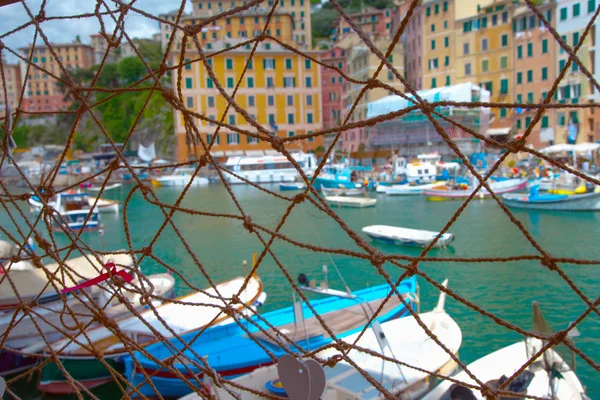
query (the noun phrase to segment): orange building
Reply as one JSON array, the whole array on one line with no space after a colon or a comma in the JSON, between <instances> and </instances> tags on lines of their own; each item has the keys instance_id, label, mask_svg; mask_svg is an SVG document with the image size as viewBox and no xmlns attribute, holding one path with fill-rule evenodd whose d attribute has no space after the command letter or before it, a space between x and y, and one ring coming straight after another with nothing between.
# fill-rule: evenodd
<instances>
[{"instance_id":1,"label":"orange building","mask_svg":"<svg viewBox=\"0 0 600 400\"><path fill-rule=\"evenodd\" d=\"M532 11L526 6L522 6L515 10L513 27L514 35L514 74L515 80L513 101L520 103L541 103L545 98L557 74L555 58L557 43L549 31ZM544 147L554 142L557 130L556 109L547 109L540 122L536 124L528 138L528 143L537 148ZM516 110L513 117L516 136L522 134L529 125L537 113L537 109L529 109L525 107ZM551 24L555 28L555 12L556 6L554 2L547 2L543 4L538 4L538 9Z\"/></svg>"},{"instance_id":2,"label":"orange building","mask_svg":"<svg viewBox=\"0 0 600 400\"><path fill-rule=\"evenodd\" d=\"M392 29L392 9L377 9L373 7L368 7L359 12L349 14L349 16L356 25L358 25L365 34L373 38L380 37L390 37ZM344 18L340 17L334 35L333 34L334 40L339 40L348 35L356 34L356 33Z\"/></svg>"},{"instance_id":3,"label":"orange building","mask_svg":"<svg viewBox=\"0 0 600 400\"><path fill-rule=\"evenodd\" d=\"M18 106L18 104L21 93L22 82L21 82L19 65L15 64L2 63L2 67L5 79L0 81L0 105L8 106L14 111ZM6 97L5 94L5 89L6 91Z\"/></svg>"},{"instance_id":4,"label":"orange building","mask_svg":"<svg viewBox=\"0 0 600 400\"><path fill-rule=\"evenodd\" d=\"M94 64L94 54L91 46L80 43L71 43L67 44L51 44L57 58L51 53L48 47L44 46L27 47L19 49L23 57L28 59L32 58L27 77L27 63L21 62L21 74L26 83L26 89L27 104L22 105L26 111L47 112L55 112L65 109L70 104L64 98L57 85L57 80L50 75L60 77L63 72L60 63L68 71L91 68Z\"/></svg>"}]
</instances>

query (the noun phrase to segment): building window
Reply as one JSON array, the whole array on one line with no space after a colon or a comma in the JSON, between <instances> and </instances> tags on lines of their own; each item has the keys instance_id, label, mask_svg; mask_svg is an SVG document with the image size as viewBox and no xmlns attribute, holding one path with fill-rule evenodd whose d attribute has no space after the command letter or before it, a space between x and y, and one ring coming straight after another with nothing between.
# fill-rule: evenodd
<instances>
[{"instance_id":1,"label":"building window","mask_svg":"<svg viewBox=\"0 0 600 400\"><path fill-rule=\"evenodd\" d=\"M567 19L568 17L568 11L567 7L564 7L560 9L560 20L563 21Z\"/></svg>"},{"instance_id":2,"label":"building window","mask_svg":"<svg viewBox=\"0 0 600 400\"><path fill-rule=\"evenodd\" d=\"M258 138L249 136L246 136L247 140L248 145L249 144L253 144L258 143Z\"/></svg>"},{"instance_id":3,"label":"building window","mask_svg":"<svg viewBox=\"0 0 600 400\"><path fill-rule=\"evenodd\" d=\"M229 115L229 124L233 126L237 123L236 122L235 115Z\"/></svg>"},{"instance_id":4,"label":"building window","mask_svg":"<svg viewBox=\"0 0 600 400\"><path fill-rule=\"evenodd\" d=\"M435 24L431 24L431 32L435 32Z\"/></svg>"},{"instance_id":5,"label":"building window","mask_svg":"<svg viewBox=\"0 0 600 400\"><path fill-rule=\"evenodd\" d=\"M292 59L290 58L286 58L285 61L285 65L286 69L290 70L291 68L292 70Z\"/></svg>"},{"instance_id":6,"label":"building window","mask_svg":"<svg viewBox=\"0 0 600 400\"><path fill-rule=\"evenodd\" d=\"M463 46L463 54L465 55L469 54L469 43L464 43Z\"/></svg>"},{"instance_id":7,"label":"building window","mask_svg":"<svg viewBox=\"0 0 600 400\"><path fill-rule=\"evenodd\" d=\"M500 93L503 94L507 94L508 92L509 80L507 79L502 79L500 82Z\"/></svg>"},{"instance_id":8,"label":"building window","mask_svg":"<svg viewBox=\"0 0 600 400\"><path fill-rule=\"evenodd\" d=\"M533 92L529 92L527 95L527 103L532 104L534 101L534 94Z\"/></svg>"},{"instance_id":9,"label":"building window","mask_svg":"<svg viewBox=\"0 0 600 400\"><path fill-rule=\"evenodd\" d=\"M520 46L517 46L517 57L518 59L522 59L523 57L523 50L522 45L518 45Z\"/></svg>"},{"instance_id":10,"label":"building window","mask_svg":"<svg viewBox=\"0 0 600 400\"><path fill-rule=\"evenodd\" d=\"M233 88L234 86L234 78L232 77L228 77L227 80L227 87L229 88Z\"/></svg>"},{"instance_id":11,"label":"building window","mask_svg":"<svg viewBox=\"0 0 600 400\"><path fill-rule=\"evenodd\" d=\"M287 123L290 124L294 124L294 114L292 113L288 113L287 118Z\"/></svg>"},{"instance_id":12,"label":"building window","mask_svg":"<svg viewBox=\"0 0 600 400\"><path fill-rule=\"evenodd\" d=\"M267 98L267 102L268 106L274 106L274 97L273 95L269 95Z\"/></svg>"},{"instance_id":13,"label":"building window","mask_svg":"<svg viewBox=\"0 0 600 400\"><path fill-rule=\"evenodd\" d=\"M305 61L305 69L311 69L311 60L307 59Z\"/></svg>"},{"instance_id":14,"label":"building window","mask_svg":"<svg viewBox=\"0 0 600 400\"><path fill-rule=\"evenodd\" d=\"M508 45L508 35L504 34L506 35L502 35L501 39L501 43L502 47L507 47Z\"/></svg>"},{"instance_id":15,"label":"building window","mask_svg":"<svg viewBox=\"0 0 600 400\"><path fill-rule=\"evenodd\" d=\"M432 40L431 43L431 50L435 50L435 40Z\"/></svg>"},{"instance_id":16,"label":"building window","mask_svg":"<svg viewBox=\"0 0 600 400\"><path fill-rule=\"evenodd\" d=\"M488 49L488 40L487 38L483 38L481 42L482 51L487 51Z\"/></svg>"},{"instance_id":17,"label":"building window","mask_svg":"<svg viewBox=\"0 0 600 400\"><path fill-rule=\"evenodd\" d=\"M307 113L307 123L312 124L313 122L313 114L311 113Z\"/></svg>"},{"instance_id":18,"label":"building window","mask_svg":"<svg viewBox=\"0 0 600 400\"><path fill-rule=\"evenodd\" d=\"M447 49L449 46L449 37L445 37L444 40L444 45Z\"/></svg>"},{"instance_id":19,"label":"building window","mask_svg":"<svg viewBox=\"0 0 600 400\"><path fill-rule=\"evenodd\" d=\"M579 32L574 32L573 35L573 47L576 47L578 45L579 41Z\"/></svg>"},{"instance_id":20,"label":"building window","mask_svg":"<svg viewBox=\"0 0 600 400\"><path fill-rule=\"evenodd\" d=\"M446 86L450 86L451 82L451 78L449 74L448 76L447 74L445 84Z\"/></svg>"},{"instance_id":21,"label":"building window","mask_svg":"<svg viewBox=\"0 0 600 400\"><path fill-rule=\"evenodd\" d=\"M500 117L506 117L507 115L507 109L505 108L501 108L500 111Z\"/></svg>"},{"instance_id":22,"label":"building window","mask_svg":"<svg viewBox=\"0 0 600 400\"><path fill-rule=\"evenodd\" d=\"M253 88L254 86L254 81L253 77L248 77L247 80L247 87L249 88Z\"/></svg>"},{"instance_id":23,"label":"building window","mask_svg":"<svg viewBox=\"0 0 600 400\"><path fill-rule=\"evenodd\" d=\"M207 78L207 88L213 88L213 80L211 78Z\"/></svg>"},{"instance_id":24,"label":"building window","mask_svg":"<svg viewBox=\"0 0 600 400\"><path fill-rule=\"evenodd\" d=\"M482 29L487 27L487 17L482 17L481 21L480 22L481 27Z\"/></svg>"},{"instance_id":25,"label":"building window","mask_svg":"<svg viewBox=\"0 0 600 400\"><path fill-rule=\"evenodd\" d=\"M218 134L216 134L214 144L218 145L219 143L220 145L220 135ZM209 134L207 134L207 143L210 143L212 139L213 135ZM210 2L209 5L210 7Z\"/></svg>"},{"instance_id":26,"label":"building window","mask_svg":"<svg viewBox=\"0 0 600 400\"><path fill-rule=\"evenodd\" d=\"M255 105L255 97L253 95L249 95L251 96L248 96L248 106L250 107L254 107Z\"/></svg>"},{"instance_id":27,"label":"building window","mask_svg":"<svg viewBox=\"0 0 600 400\"><path fill-rule=\"evenodd\" d=\"M445 1L443 3L443 11L447 11L448 9L448 3L449 2Z\"/></svg>"},{"instance_id":28,"label":"building window","mask_svg":"<svg viewBox=\"0 0 600 400\"><path fill-rule=\"evenodd\" d=\"M270 125L274 125L275 123L275 114L268 114L268 120Z\"/></svg>"},{"instance_id":29,"label":"building window","mask_svg":"<svg viewBox=\"0 0 600 400\"><path fill-rule=\"evenodd\" d=\"M294 80L295 82L295 78L291 77L284 77L283 84L284 82L284 87L295 87Z\"/></svg>"},{"instance_id":30,"label":"building window","mask_svg":"<svg viewBox=\"0 0 600 400\"><path fill-rule=\"evenodd\" d=\"M207 99L207 107L211 108L215 106L215 98L212 96L208 96Z\"/></svg>"},{"instance_id":31,"label":"building window","mask_svg":"<svg viewBox=\"0 0 600 400\"><path fill-rule=\"evenodd\" d=\"M541 128L548 128L549 126L549 117L547 116L543 116L541 122Z\"/></svg>"},{"instance_id":32,"label":"building window","mask_svg":"<svg viewBox=\"0 0 600 400\"><path fill-rule=\"evenodd\" d=\"M548 53L548 39L543 39L542 42L542 53L544 54Z\"/></svg>"},{"instance_id":33,"label":"building window","mask_svg":"<svg viewBox=\"0 0 600 400\"><path fill-rule=\"evenodd\" d=\"M483 60L482 63L482 72L488 72L489 62L488 60Z\"/></svg>"},{"instance_id":34,"label":"building window","mask_svg":"<svg viewBox=\"0 0 600 400\"><path fill-rule=\"evenodd\" d=\"M228 133L227 136L227 143L230 144L239 144L240 140L240 138L239 134L235 133ZM230 117L232 117L231 115Z\"/></svg>"},{"instance_id":35,"label":"building window","mask_svg":"<svg viewBox=\"0 0 600 400\"><path fill-rule=\"evenodd\" d=\"M529 57L533 57L533 43L528 43L527 46L527 56Z\"/></svg>"},{"instance_id":36,"label":"building window","mask_svg":"<svg viewBox=\"0 0 600 400\"><path fill-rule=\"evenodd\" d=\"M427 7L426 12L426 16L430 16L431 14L431 8L429 7Z\"/></svg>"},{"instance_id":37,"label":"building window","mask_svg":"<svg viewBox=\"0 0 600 400\"><path fill-rule=\"evenodd\" d=\"M312 95L307 95L306 98L306 102L307 106L312 106L313 104L313 99Z\"/></svg>"},{"instance_id":38,"label":"building window","mask_svg":"<svg viewBox=\"0 0 600 400\"><path fill-rule=\"evenodd\" d=\"M522 72L518 72L517 75L517 84L522 84Z\"/></svg>"},{"instance_id":39,"label":"building window","mask_svg":"<svg viewBox=\"0 0 600 400\"><path fill-rule=\"evenodd\" d=\"M293 137L295 135L293 131L288 131L288 137Z\"/></svg>"},{"instance_id":40,"label":"building window","mask_svg":"<svg viewBox=\"0 0 600 400\"><path fill-rule=\"evenodd\" d=\"M516 127L517 129L521 129L522 126L521 119L517 119L516 122Z\"/></svg>"},{"instance_id":41,"label":"building window","mask_svg":"<svg viewBox=\"0 0 600 400\"><path fill-rule=\"evenodd\" d=\"M596 8L595 0L588 0L588 13L592 13L595 12Z\"/></svg>"},{"instance_id":42,"label":"building window","mask_svg":"<svg viewBox=\"0 0 600 400\"><path fill-rule=\"evenodd\" d=\"M533 70L528 70L527 73L527 82L529 83L533 82Z\"/></svg>"},{"instance_id":43,"label":"building window","mask_svg":"<svg viewBox=\"0 0 600 400\"><path fill-rule=\"evenodd\" d=\"M432 78L431 81L431 88L436 88L436 78Z\"/></svg>"},{"instance_id":44,"label":"building window","mask_svg":"<svg viewBox=\"0 0 600 400\"><path fill-rule=\"evenodd\" d=\"M232 70L233 68L233 59L228 58L227 60L226 58L226 69L228 70Z\"/></svg>"},{"instance_id":45,"label":"building window","mask_svg":"<svg viewBox=\"0 0 600 400\"><path fill-rule=\"evenodd\" d=\"M562 71L564 68L566 64L566 60L560 60L559 63L559 69Z\"/></svg>"},{"instance_id":46,"label":"building window","mask_svg":"<svg viewBox=\"0 0 600 400\"><path fill-rule=\"evenodd\" d=\"M507 69L508 67L508 57L506 56L502 56L500 59L500 68L503 69Z\"/></svg>"},{"instance_id":47,"label":"building window","mask_svg":"<svg viewBox=\"0 0 600 400\"><path fill-rule=\"evenodd\" d=\"M522 104L522 94L518 94L516 98L517 98L517 102L518 104Z\"/></svg>"},{"instance_id":48,"label":"building window","mask_svg":"<svg viewBox=\"0 0 600 400\"><path fill-rule=\"evenodd\" d=\"M449 56L445 56L444 66L445 64L445 66L449 66Z\"/></svg>"},{"instance_id":49,"label":"building window","mask_svg":"<svg viewBox=\"0 0 600 400\"><path fill-rule=\"evenodd\" d=\"M287 98L287 106L293 106L294 102L293 99L294 101L294 96L292 95L288 95Z\"/></svg>"},{"instance_id":50,"label":"building window","mask_svg":"<svg viewBox=\"0 0 600 400\"><path fill-rule=\"evenodd\" d=\"M274 70L275 68L275 59L267 58L266 57L263 61L263 69L268 70Z\"/></svg>"},{"instance_id":51,"label":"building window","mask_svg":"<svg viewBox=\"0 0 600 400\"><path fill-rule=\"evenodd\" d=\"M185 67L183 67L187 70L191 70L191 68L190 59L185 59L184 61L185 63Z\"/></svg>"},{"instance_id":52,"label":"building window","mask_svg":"<svg viewBox=\"0 0 600 400\"><path fill-rule=\"evenodd\" d=\"M185 85L186 89L192 89L193 85L192 78L185 78Z\"/></svg>"},{"instance_id":53,"label":"building window","mask_svg":"<svg viewBox=\"0 0 600 400\"><path fill-rule=\"evenodd\" d=\"M565 43L567 43L567 37L568 36L564 35L562 37L561 35L561 40ZM560 52L560 53L564 53L565 51L563 47L561 45Z\"/></svg>"},{"instance_id":54,"label":"building window","mask_svg":"<svg viewBox=\"0 0 600 400\"><path fill-rule=\"evenodd\" d=\"M581 4L577 3L573 5L573 18L574 18L580 15L580 5Z\"/></svg>"},{"instance_id":55,"label":"building window","mask_svg":"<svg viewBox=\"0 0 600 400\"><path fill-rule=\"evenodd\" d=\"M194 104L193 97L187 97L186 100L187 108L193 108L194 106ZM39 92L38 93L39 95Z\"/></svg>"},{"instance_id":56,"label":"building window","mask_svg":"<svg viewBox=\"0 0 600 400\"><path fill-rule=\"evenodd\" d=\"M566 122L565 113L563 112L559 112L558 115L558 122L560 126L565 126Z\"/></svg>"},{"instance_id":57,"label":"building window","mask_svg":"<svg viewBox=\"0 0 600 400\"><path fill-rule=\"evenodd\" d=\"M274 78L272 77L267 77L267 88L273 88L275 87L274 82Z\"/></svg>"},{"instance_id":58,"label":"building window","mask_svg":"<svg viewBox=\"0 0 600 400\"><path fill-rule=\"evenodd\" d=\"M312 81L311 77L307 77L305 78L306 84L307 89L312 87Z\"/></svg>"},{"instance_id":59,"label":"building window","mask_svg":"<svg viewBox=\"0 0 600 400\"><path fill-rule=\"evenodd\" d=\"M470 63L466 63L465 66L465 75L471 75L471 65Z\"/></svg>"},{"instance_id":60,"label":"building window","mask_svg":"<svg viewBox=\"0 0 600 400\"><path fill-rule=\"evenodd\" d=\"M547 80L548 78L548 69L547 67L543 67L542 69L541 78L543 80Z\"/></svg>"},{"instance_id":61,"label":"building window","mask_svg":"<svg viewBox=\"0 0 600 400\"><path fill-rule=\"evenodd\" d=\"M531 117L526 117L525 120L525 128L528 128L530 126L531 122Z\"/></svg>"},{"instance_id":62,"label":"building window","mask_svg":"<svg viewBox=\"0 0 600 400\"><path fill-rule=\"evenodd\" d=\"M439 12L439 4L435 4L434 8L435 12L435 14L438 14Z\"/></svg>"}]
</instances>

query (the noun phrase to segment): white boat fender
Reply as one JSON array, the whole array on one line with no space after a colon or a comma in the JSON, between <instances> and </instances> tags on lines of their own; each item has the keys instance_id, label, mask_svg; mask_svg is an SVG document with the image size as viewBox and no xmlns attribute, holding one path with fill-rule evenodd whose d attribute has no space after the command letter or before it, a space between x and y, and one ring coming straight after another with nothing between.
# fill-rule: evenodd
<instances>
[{"instance_id":1,"label":"white boat fender","mask_svg":"<svg viewBox=\"0 0 600 400\"><path fill-rule=\"evenodd\" d=\"M262 306L263 306L266 301L267 297L267 293L263 291L255 301L253 304L253 307L258 308Z\"/></svg>"}]
</instances>

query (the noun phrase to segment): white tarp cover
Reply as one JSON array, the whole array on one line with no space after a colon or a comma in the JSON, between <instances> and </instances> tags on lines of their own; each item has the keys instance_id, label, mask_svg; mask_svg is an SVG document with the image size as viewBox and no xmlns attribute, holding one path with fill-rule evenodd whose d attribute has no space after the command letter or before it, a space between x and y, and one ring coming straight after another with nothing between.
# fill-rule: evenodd
<instances>
[{"instance_id":1,"label":"white tarp cover","mask_svg":"<svg viewBox=\"0 0 600 400\"><path fill-rule=\"evenodd\" d=\"M570 144L557 144L541 149L540 152L545 154L549 153L568 152L585 152L598 150L600 148L600 144L596 143L581 143L576 145Z\"/></svg>"},{"instance_id":2,"label":"white tarp cover","mask_svg":"<svg viewBox=\"0 0 600 400\"><path fill-rule=\"evenodd\" d=\"M481 91L480 96L480 101L489 101L489 91L481 89L479 86L469 82L466 83L438 88L425 90L417 92L418 96L429 102L449 101L462 102L472 102L472 90ZM368 104L367 118L371 118L401 110L414 105L412 101L408 100L396 95L390 95ZM410 99L415 97L406 92L406 96Z\"/></svg>"},{"instance_id":3,"label":"white tarp cover","mask_svg":"<svg viewBox=\"0 0 600 400\"><path fill-rule=\"evenodd\" d=\"M138 156L141 160L145 162L149 162L155 158L156 158L155 144L153 143L152 143L148 146L147 147L140 143L138 149Z\"/></svg>"}]
</instances>

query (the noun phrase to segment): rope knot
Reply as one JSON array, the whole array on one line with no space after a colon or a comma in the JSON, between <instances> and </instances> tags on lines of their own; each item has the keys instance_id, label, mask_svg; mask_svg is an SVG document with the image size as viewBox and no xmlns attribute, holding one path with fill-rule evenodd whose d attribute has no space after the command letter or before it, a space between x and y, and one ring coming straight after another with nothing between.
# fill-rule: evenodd
<instances>
[{"instance_id":1,"label":"rope knot","mask_svg":"<svg viewBox=\"0 0 600 400\"><path fill-rule=\"evenodd\" d=\"M343 359L343 358L341 355L337 354L333 356L328 358L323 364L323 365L331 368L335 367L337 363Z\"/></svg>"},{"instance_id":2,"label":"rope knot","mask_svg":"<svg viewBox=\"0 0 600 400\"><path fill-rule=\"evenodd\" d=\"M380 267L385 263L386 259L385 255L379 252L375 252L371 257L371 259L370 260L372 265L376 267Z\"/></svg>"},{"instance_id":3,"label":"rope knot","mask_svg":"<svg viewBox=\"0 0 600 400\"><path fill-rule=\"evenodd\" d=\"M147 185L143 184L139 186L140 188L140 190L144 196L148 196L149 195L151 190Z\"/></svg>"},{"instance_id":4,"label":"rope knot","mask_svg":"<svg viewBox=\"0 0 600 400\"><path fill-rule=\"evenodd\" d=\"M115 171L119 169L119 160L116 158L109 163L108 168Z\"/></svg>"},{"instance_id":5,"label":"rope knot","mask_svg":"<svg viewBox=\"0 0 600 400\"><path fill-rule=\"evenodd\" d=\"M240 304L242 303L240 299L237 295L234 294L231 298L231 303L234 304Z\"/></svg>"},{"instance_id":6,"label":"rope knot","mask_svg":"<svg viewBox=\"0 0 600 400\"><path fill-rule=\"evenodd\" d=\"M281 138L277 136L273 136L271 139L271 145L273 149L280 153L282 153L284 148L283 142L282 142Z\"/></svg>"},{"instance_id":7,"label":"rope knot","mask_svg":"<svg viewBox=\"0 0 600 400\"><path fill-rule=\"evenodd\" d=\"M162 92L162 94L166 101L172 104L173 107L179 110L185 110L185 105L181 102L176 93L173 89L169 89L165 88Z\"/></svg>"},{"instance_id":8,"label":"rope knot","mask_svg":"<svg viewBox=\"0 0 600 400\"><path fill-rule=\"evenodd\" d=\"M556 271L558 268L556 264L552 259L548 258L544 258L541 260L541 264L545 266L550 270L552 271Z\"/></svg>"},{"instance_id":9,"label":"rope knot","mask_svg":"<svg viewBox=\"0 0 600 400\"><path fill-rule=\"evenodd\" d=\"M43 238L36 232L35 235L35 240L40 248L44 250L46 253L50 253L50 251L52 247L50 243L50 242Z\"/></svg>"},{"instance_id":10,"label":"rope knot","mask_svg":"<svg viewBox=\"0 0 600 400\"><path fill-rule=\"evenodd\" d=\"M198 164L200 169L201 169L207 165L208 163L207 157L205 153L204 155L200 156L198 160Z\"/></svg>"},{"instance_id":11,"label":"rope knot","mask_svg":"<svg viewBox=\"0 0 600 400\"><path fill-rule=\"evenodd\" d=\"M522 137L523 138L516 139L508 142L506 145L507 150L508 150L513 153L517 153L522 152L526 144L526 139Z\"/></svg>"},{"instance_id":12,"label":"rope knot","mask_svg":"<svg viewBox=\"0 0 600 400\"><path fill-rule=\"evenodd\" d=\"M491 391L490 387L484 384L480 389L480 391L481 393L484 398L489 400L493 400L497 399L496 393L492 390Z\"/></svg>"},{"instance_id":13,"label":"rope knot","mask_svg":"<svg viewBox=\"0 0 600 400\"><path fill-rule=\"evenodd\" d=\"M46 11L42 10L34 17L34 19L37 23L41 23L45 21L46 17L45 12Z\"/></svg>"},{"instance_id":14,"label":"rope knot","mask_svg":"<svg viewBox=\"0 0 600 400\"><path fill-rule=\"evenodd\" d=\"M254 232L254 229L252 224L252 220L250 216L245 216L243 225L245 229L252 233Z\"/></svg>"},{"instance_id":15,"label":"rope knot","mask_svg":"<svg viewBox=\"0 0 600 400\"><path fill-rule=\"evenodd\" d=\"M306 193L302 192L297 194L296 194L293 199L293 201L295 204L299 204L306 200Z\"/></svg>"},{"instance_id":16,"label":"rope knot","mask_svg":"<svg viewBox=\"0 0 600 400\"><path fill-rule=\"evenodd\" d=\"M560 331L555 333L553 342L554 344L558 344L564 342L568 340L568 332L564 331Z\"/></svg>"},{"instance_id":17,"label":"rope knot","mask_svg":"<svg viewBox=\"0 0 600 400\"><path fill-rule=\"evenodd\" d=\"M181 28L186 36L196 36L200 31L203 27L202 25L186 25L185 27Z\"/></svg>"},{"instance_id":18,"label":"rope knot","mask_svg":"<svg viewBox=\"0 0 600 400\"><path fill-rule=\"evenodd\" d=\"M146 246L141 249L141 253L145 256L151 256L152 254L152 248L150 246Z\"/></svg>"}]
</instances>

